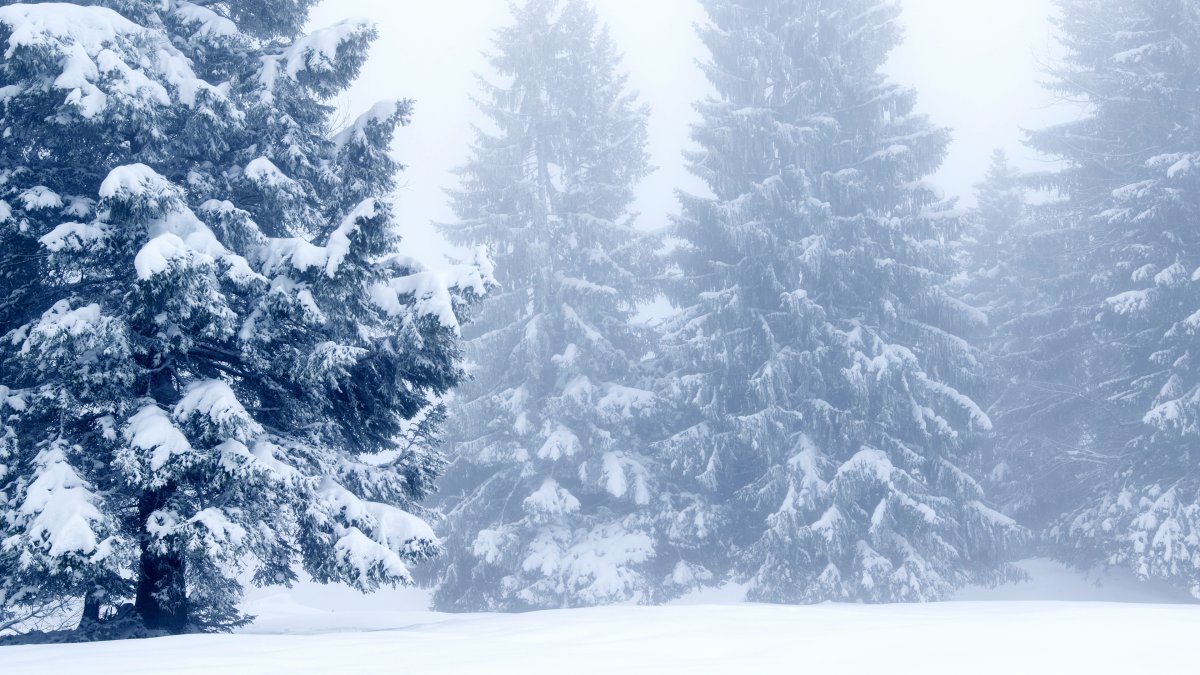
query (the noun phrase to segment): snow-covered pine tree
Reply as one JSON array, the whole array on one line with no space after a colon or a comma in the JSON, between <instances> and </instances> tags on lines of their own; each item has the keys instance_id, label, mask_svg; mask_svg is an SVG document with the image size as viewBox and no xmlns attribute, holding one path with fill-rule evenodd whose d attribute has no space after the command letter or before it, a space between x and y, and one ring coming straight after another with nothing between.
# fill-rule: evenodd
<instances>
[{"instance_id":1,"label":"snow-covered pine tree","mask_svg":"<svg viewBox=\"0 0 1200 675\"><path fill-rule=\"evenodd\" d=\"M411 581L408 564L428 557L439 547L418 506L443 462L428 440L442 417L437 401L462 378L458 331L468 304L489 286L485 268L467 267L456 280L404 257L387 202L399 167L389 153L394 131L410 114L407 102L382 103L339 134L331 127L335 110L323 102L349 86L364 61L375 29L355 20L307 35L300 33L314 0L247 0L201 3L178 0L115 0L97 3L4 4L0 9L0 127L5 138L0 194L5 236L20 243L1 252L3 270L19 270L16 288L40 278L34 317L14 328L5 320L7 407L18 410L0 474L0 573L6 603L31 603L48 595L85 599L85 620L130 601L145 629L170 632L222 629L239 623L240 574L251 573L258 584L289 584L300 569L322 582L345 582L363 591Z\"/></svg>"},{"instance_id":2,"label":"snow-covered pine tree","mask_svg":"<svg viewBox=\"0 0 1200 675\"><path fill-rule=\"evenodd\" d=\"M1011 166L1007 154L1002 150L995 150L985 179L976 188L977 205L963 220L964 230L960 246L959 265L961 272L956 284L965 302L988 315L989 328L1014 312L1008 305L1009 297L1004 292L1011 282L1010 257L1007 252L1014 246L1013 241L1027 211L1027 194L1029 189L1021 173ZM985 351L991 352L991 330L982 335Z\"/></svg>"},{"instance_id":3,"label":"snow-covered pine tree","mask_svg":"<svg viewBox=\"0 0 1200 675\"><path fill-rule=\"evenodd\" d=\"M980 363L959 334L978 325L983 318L942 290L954 270L952 240L961 226L923 179L941 163L950 135L913 112L915 93L888 82L879 70L900 39L898 4L887 0L706 0L711 22L701 33L713 56L704 68L719 95L702 103L690 168L712 189L713 197L685 196L676 235L684 241L674 258L682 275L672 294L683 311L668 333L670 373L663 388L667 397L682 402L676 434L662 446L677 483L672 544L692 557L679 562L682 580L698 567L720 579L730 572L749 580L752 599L780 602L931 600L944 597L962 583L1001 579L1008 569L996 561L1021 531L1013 522L985 505L980 485L964 471L972 435L992 425L966 392L980 385Z\"/></svg>"},{"instance_id":4,"label":"snow-covered pine tree","mask_svg":"<svg viewBox=\"0 0 1200 675\"><path fill-rule=\"evenodd\" d=\"M968 218L963 250L963 269L954 287L967 303L980 307L988 316L987 330L968 337L984 351L989 384L983 399L995 427L981 450L979 471L986 476L987 495L1008 515L1039 532L1076 503L1094 480L1094 462L1068 461L1063 449L1085 445L1088 431L1082 421L1092 403L1081 393L1084 380L1080 347L1091 330L1086 314L1072 299L1087 271L1073 266L1082 233L1045 174L1021 175L997 154L985 180L978 188L978 205Z\"/></svg>"},{"instance_id":5,"label":"snow-covered pine tree","mask_svg":"<svg viewBox=\"0 0 1200 675\"><path fill-rule=\"evenodd\" d=\"M1034 252L1025 248L1031 239L1028 197L1031 189L1025 176L1012 167L1004 150L996 150L984 180L976 188L977 206L963 219L964 231L959 246L959 273L949 288L964 302L986 314L987 321L965 336L981 351L989 384L979 398L996 426L982 442L974 469L984 476L989 497L1009 515L1022 514L1033 505L1033 458L1027 454L1031 446L1044 450L1026 432L1029 416L1014 414L1025 409L1020 402L1027 379L1012 376L1023 364L1023 354L1012 354L1015 345L1021 345L1030 316L1034 314L1036 290L1042 275L1025 267ZM1010 411L1016 418L1010 429Z\"/></svg>"},{"instance_id":6,"label":"snow-covered pine tree","mask_svg":"<svg viewBox=\"0 0 1200 675\"><path fill-rule=\"evenodd\" d=\"M487 83L480 104L489 126L478 134L470 160L461 170L462 186L451 195L459 221L444 230L457 243L488 245L494 253L502 292L491 298L469 330L469 360L475 364L474 378L454 404L450 436L453 460L442 485L447 551L434 602L445 610L521 610L649 600L658 575L653 569L652 469L645 454L652 394L638 387L643 358L650 348L644 333L631 324L639 301L647 296L655 249L648 237L636 231L629 210L637 182L648 173L646 112L628 91L614 44L588 4L580 0L533 0L514 7L514 22L497 33L491 63L499 80Z\"/></svg>"},{"instance_id":7,"label":"snow-covered pine tree","mask_svg":"<svg viewBox=\"0 0 1200 675\"><path fill-rule=\"evenodd\" d=\"M1063 268L1075 281L1068 301L1079 310L1075 356L1082 369L1079 388L1067 392L1088 402L1071 421L1084 429L1078 444L1058 450L1059 460L1075 465L1086 485L1076 487L1086 499L1052 531L1068 560L1084 565L1121 565L1144 577L1164 578L1200 596L1200 425L1200 377L1197 348L1200 247L1193 224L1200 218L1200 97L1197 87L1200 64L1200 6L1192 0L1060 0L1061 32L1068 52L1052 86L1057 93L1088 104L1082 119L1033 134L1033 147L1068 162L1052 183L1066 199L1060 207L1076 232Z\"/></svg>"}]
</instances>

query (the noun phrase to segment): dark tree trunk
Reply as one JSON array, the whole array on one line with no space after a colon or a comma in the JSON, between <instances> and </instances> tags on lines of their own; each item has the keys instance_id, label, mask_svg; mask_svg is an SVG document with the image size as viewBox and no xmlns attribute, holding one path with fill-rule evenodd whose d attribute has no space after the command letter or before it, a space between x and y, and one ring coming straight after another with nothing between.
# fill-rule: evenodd
<instances>
[{"instance_id":1,"label":"dark tree trunk","mask_svg":"<svg viewBox=\"0 0 1200 675\"><path fill-rule=\"evenodd\" d=\"M186 581L186 561L172 541L160 542L152 542L148 534L143 531L141 542L141 564L135 606L136 611L148 629L180 635L186 631L189 623ZM139 522L145 525L153 513L164 506L173 491L173 488L146 492L139 503Z\"/></svg>"},{"instance_id":2,"label":"dark tree trunk","mask_svg":"<svg viewBox=\"0 0 1200 675\"><path fill-rule=\"evenodd\" d=\"M100 622L100 615L102 603L97 596L93 595L85 599L79 626L80 629L85 629L90 626L94 626Z\"/></svg>"}]
</instances>

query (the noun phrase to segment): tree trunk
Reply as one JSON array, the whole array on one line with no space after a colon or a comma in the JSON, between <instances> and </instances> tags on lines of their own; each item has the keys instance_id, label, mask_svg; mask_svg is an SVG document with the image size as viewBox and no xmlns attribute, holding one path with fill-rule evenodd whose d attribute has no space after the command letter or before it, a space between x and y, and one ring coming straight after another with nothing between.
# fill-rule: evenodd
<instances>
[{"instance_id":1,"label":"tree trunk","mask_svg":"<svg viewBox=\"0 0 1200 675\"><path fill-rule=\"evenodd\" d=\"M97 595L89 595L84 602L84 606L80 621L79 627L81 630L99 623L100 621L101 601Z\"/></svg>"},{"instance_id":2,"label":"tree trunk","mask_svg":"<svg viewBox=\"0 0 1200 675\"><path fill-rule=\"evenodd\" d=\"M189 623L186 578L186 562L173 541L152 541L149 534L143 530L141 541L141 564L135 606L136 611L148 629L177 635L186 632ZM144 493L139 506L140 522L145 526L152 514L167 503L173 487Z\"/></svg>"}]
</instances>

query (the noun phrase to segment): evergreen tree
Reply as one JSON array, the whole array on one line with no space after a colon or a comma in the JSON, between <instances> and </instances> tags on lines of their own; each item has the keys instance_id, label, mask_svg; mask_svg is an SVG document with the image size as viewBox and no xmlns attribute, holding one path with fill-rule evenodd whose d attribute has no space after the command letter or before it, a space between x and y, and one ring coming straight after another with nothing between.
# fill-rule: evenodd
<instances>
[{"instance_id":1,"label":"evergreen tree","mask_svg":"<svg viewBox=\"0 0 1200 675\"><path fill-rule=\"evenodd\" d=\"M1192 0L1141 0L1134 2L1061 0L1061 32L1069 53L1052 86L1057 93L1088 104L1084 118L1033 134L1033 147L1066 161L1068 166L1051 180L1064 197L1061 212L1070 232L1063 273L1074 281L1066 301L1075 309L1073 356L1079 363L1078 385L1064 394L1086 402L1068 422L1082 429L1076 445L1055 449L1059 461L1075 465L1079 482L1071 487L1083 497L1052 532L1069 559L1080 564L1117 564L1144 576L1168 579L1200 596L1200 490L1196 450L1199 391L1195 360L1200 244L1192 225L1200 214L1200 122L1196 118L1200 33L1200 7Z\"/></svg>"},{"instance_id":2,"label":"evergreen tree","mask_svg":"<svg viewBox=\"0 0 1200 675\"><path fill-rule=\"evenodd\" d=\"M995 426L981 446L976 469L985 477L988 494L1009 516L1025 515L1039 497L1032 488L1037 479L1034 461L1045 457L1044 453L1028 454L1042 445L1027 431L1032 425L1021 401L1027 379L1012 377L1025 366L1022 342L1038 303L1035 291L1044 280L1038 270L1029 268L1034 252L1026 246L1034 237L1027 196L1031 189L1026 178L1011 166L1006 153L997 149L983 182L976 186L977 205L964 219L964 235L960 243L959 264L961 271L952 286L957 296L983 313L987 319L965 336L982 351L989 384L980 397Z\"/></svg>"},{"instance_id":3,"label":"evergreen tree","mask_svg":"<svg viewBox=\"0 0 1200 675\"><path fill-rule=\"evenodd\" d=\"M1088 432L1084 422L1096 404L1083 394L1083 362L1078 351L1090 329L1085 314L1073 299L1088 271L1072 265L1080 249L1080 230L1046 174L1020 175L998 154L985 180L978 188L979 204L969 219L963 252L964 270L956 287L967 303L980 307L988 317L987 329L969 337L984 350L990 385L986 397L988 414L996 424L980 456L980 471L985 474L988 494L1008 514L1032 529L1043 530L1062 513L1078 504L1085 490L1097 481L1095 461L1083 461L1083 454L1062 450L1087 445Z\"/></svg>"},{"instance_id":4,"label":"evergreen tree","mask_svg":"<svg viewBox=\"0 0 1200 675\"><path fill-rule=\"evenodd\" d=\"M1009 304L1011 295L1005 292L1012 283L1012 257L1010 253L1018 236L1018 231L1028 210L1027 197L1028 188L1022 174L1010 165L1007 155L1002 149L993 153L990 166L983 182L976 186L977 205L964 220L964 226L959 265L962 271L957 284L965 302L988 315L988 330L982 335L987 352L994 351L988 343L994 336L992 329L998 320L1003 321L1017 312Z\"/></svg>"},{"instance_id":5,"label":"evergreen tree","mask_svg":"<svg viewBox=\"0 0 1200 675\"><path fill-rule=\"evenodd\" d=\"M950 136L913 111L916 94L888 82L879 71L900 39L897 3L884 0L706 0L712 23L701 34L713 57L704 67L719 95L700 104L703 120L693 134L701 149L690 156L692 171L707 182L713 197L685 195L676 235L684 241L674 258L681 275L672 292L683 312L670 326L665 397L680 402L677 431L662 447L675 483L670 547L683 552L677 579L747 577L752 599L776 602L915 601L942 598L963 583L1002 579L1008 570L996 560L1021 532L1012 521L986 506L980 485L965 472L974 433L990 429L990 420L967 394L982 385L977 353L958 335L979 328L980 314L952 298L944 288L954 270L952 241L961 226L923 179L940 165Z\"/></svg>"},{"instance_id":6,"label":"evergreen tree","mask_svg":"<svg viewBox=\"0 0 1200 675\"><path fill-rule=\"evenodd\" d=\"M474 379L453 406L452 464L443 483L447 553L435 597L436 606L450 610L522 610L648 600L655 584L653 532L654 471L644 449L653 395L639 387L641 363L650 346L643 331L631 325L637 305L648 294L647 276L655 263L651 241L635 229L629 209L637 182L648 173L646 112L628 91L614 45L592 9L582 0L532 0L514 8L514 22L498 32L490 62L501 81L487 83L480 105L490 127L478 134L470 161L461 169L462 185L451 197L460 222L444 227L453 242L488 245L494 251L502 291L489 301L470 330L469 359L475 364Z\"/></svg>"},{"instance_id":7,"label":"evergreen tree","mask_svg":"<svg viewBox=\"0 0 1200 675\"><path fill-rule=\"evenodd\" d=\"M87 621L130 601L146 630L176 632L227 628L246 620L236 610L244 572L258 584L291 584L299 568L320 582L344 582L364 591L411 581L408 564L426 559L440 548L418 505L443 463L430 441L442 416L437 401L460 381L459 321L489 283L482 268L464 269L461 280L437 274L404 257L387 202L399 167L388 153L395 128L409 118L408 102L382 103L341 133L332 133L333 108L323 102L353 82L376 32L367 22L351 21L306 36L300 31L315 0L258 0L194 3L177 0L116 0L96 3L4 4L0 9L0 127L4 133L1 228L14 245L0 253L9 284L36 303L29 315L5 314L7 402L19 412L0 454L0 576L6 604L34 603L47 596L84 598Z\"/></svg>"}]
</instances>

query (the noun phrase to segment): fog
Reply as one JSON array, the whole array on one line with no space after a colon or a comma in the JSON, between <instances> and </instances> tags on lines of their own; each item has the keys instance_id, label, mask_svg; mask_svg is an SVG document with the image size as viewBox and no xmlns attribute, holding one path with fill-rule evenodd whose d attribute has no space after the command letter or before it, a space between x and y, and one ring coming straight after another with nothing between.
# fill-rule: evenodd
<instances>
[{"instance_id":1,"label":"fog","mask_svg":"<svg viewBox=\"0 0 1200 675\"><path fill-rule=\"evenodd\" d=\"M972 204L972 186L983 176L992 149L1004 147L1018 167L1037 170L1044 162L1022 146L1023 129L1037 128L1066 114L1040 86L1041 74L1055 58L1050 0L903 0L907 38L888 69L896 80L920 90L920 109L931 115L937 124L953 128L955 141L945 165L933 179L950 197L960 197L964 206ZM420 253L438 255L447 248L430 223L452 220L444 190L455 184L454 168L464 161L477 115L469 95L477 90L476 74L487 75L486 57L494 30L508 20L507 0L329 0L313 14L314 28L351 17L368 17L377 22L381 35L370 62L355 88L337 102L347 117L383 98L413 98L418 103L412 125L398 138L397 153L408 166L397 201L409 242ZM688 147L694 101L708 94L709 87L696 63L706 55L693 27L705 17L697 0L594 0L625 56L631 83L652 108L651 152L657 171L641 185L638 208L644 228L662 227L676 208L674 190L703 190L684 167L682 151Z\"/></svg>"},{"instance_id":2,"label":"fog","mask_svg":"<svg viewBox=\"0 0 1200 675\"><path fill-rule=\"evenodd\" d=\"M1080 663L1068 625L1095 640L1099 622L1112 671L1182 671L1195 614L1148 608L1115 625L1105 606L1200 602L1200 47L1200 0L0 0L0 337L0 648L166 637L164 653L88 656L116 673L178 661L201 673L278 670L583 673L601 670L592 647L633 670L700 672L763 671L801 664L826 672L989 672L1041 672L1025 663ZM226 642L189 642L224 665L189 661L187 632L250 639L229 661ZM11 667L4 672L68 672L79 665ZM945 637L951 623L979 645ZM816 651L790 637L821 639Z\"/></svg>"}]
</instances>

